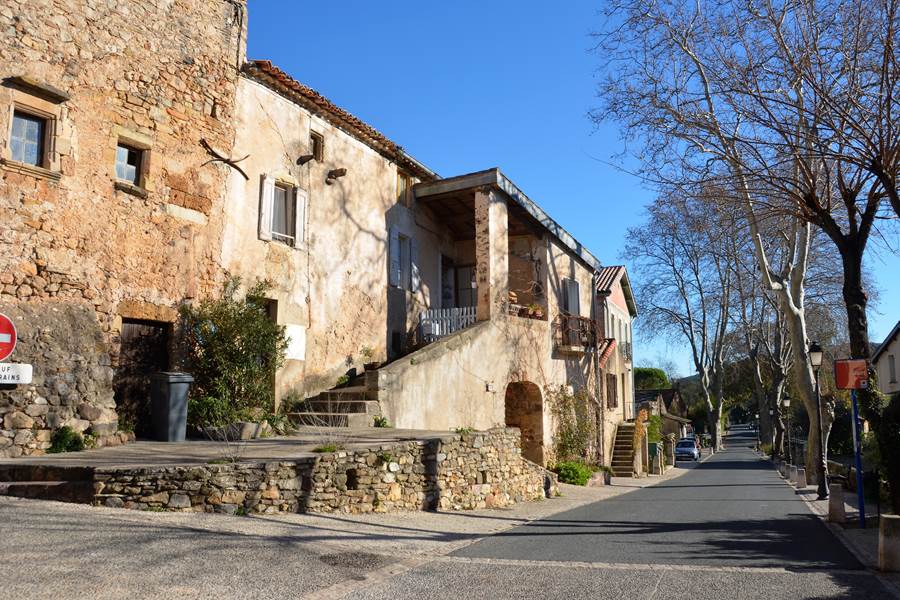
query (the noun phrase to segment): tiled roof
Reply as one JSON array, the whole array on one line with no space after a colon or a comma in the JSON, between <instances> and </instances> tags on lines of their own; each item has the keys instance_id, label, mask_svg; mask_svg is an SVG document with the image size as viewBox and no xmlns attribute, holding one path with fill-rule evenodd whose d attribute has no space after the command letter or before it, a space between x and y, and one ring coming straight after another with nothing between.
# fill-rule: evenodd
<instances>
[{"instance_id":1,"label":"tiled roof","mask_svg":"<svg viewBox=\"0 0 900 600\"><path fill-rule=\"evenodd\" d=\"M397 144L357 117L336 105L313 89L299 82L267 60L254 60L244 64L243 71L245 75L267 86L360 141L401 166L415 176L425 181L439 179L438 175L411 157Z\"/></svg>"},{"instance_id":2,"label":"tiled roof","mask_svg":"<svg viewBox=\"0 0 900 600\"><path fill-rule=\"evenodd\" d=\"M597 287L597 292L601 294L607 294L611 293L615 284L621 280L622 286L626 301L632 317L637 316L637 309L627 272L625 267L621 265L603 267L599 272Z\"/></svg>"}]
</instances>

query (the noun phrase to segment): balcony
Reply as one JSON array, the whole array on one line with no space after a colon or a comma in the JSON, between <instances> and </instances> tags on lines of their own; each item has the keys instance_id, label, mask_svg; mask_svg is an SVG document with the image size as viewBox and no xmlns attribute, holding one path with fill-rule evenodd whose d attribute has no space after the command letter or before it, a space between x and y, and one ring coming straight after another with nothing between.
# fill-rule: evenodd
<instances>
[{"instance_id":1,"label":"balcony","mask_svg":"<svg viewBox=\"0 0 900 600\"><path fill-rule=\"evenodd\" d=\"M624 342L619 345L621 349L622 355L625 360L629 362L633 362L633 351L632 342Z\"/></svg>"},{"instance_id":2,"label":"balcony","mask_svg":"<svg viewBox=\"0 0 900 600\"><path fill-rule=\"evenodd\" d=\"M560 314L554 319L552 332L556 351L562 354L582 355L596 348L598 337L597 327L594 321L589 318L571 315Z\"/></svg>"}]
</instances>

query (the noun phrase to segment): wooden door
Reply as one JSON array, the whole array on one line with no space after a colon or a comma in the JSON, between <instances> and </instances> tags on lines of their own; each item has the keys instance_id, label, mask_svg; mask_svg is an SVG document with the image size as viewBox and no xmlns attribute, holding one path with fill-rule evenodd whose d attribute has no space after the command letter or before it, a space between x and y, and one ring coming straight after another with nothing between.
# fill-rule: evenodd
<instances>
[{"instance_id":1,"label":"wooden door","mask_svg":"<svg viewBox=\"0 0 900 600\"><path fill-rule=\"evenodd\" d=\"M119 360L114 379L114 391L120 426L132 426L138 436L148 436L151 432L150 407L150 374L169 369L169 338L171 327L169 323L141 320L123 319L120 338L121 342Z\"/></svg>"}]
</instances>

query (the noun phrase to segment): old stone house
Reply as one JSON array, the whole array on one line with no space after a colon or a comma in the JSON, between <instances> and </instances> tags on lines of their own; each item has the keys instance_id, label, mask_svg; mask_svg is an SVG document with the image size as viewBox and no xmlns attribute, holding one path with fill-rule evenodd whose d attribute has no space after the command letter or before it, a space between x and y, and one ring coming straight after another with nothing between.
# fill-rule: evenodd
<instances>
[{"instance_id":1,"label":"old stone house","mask_svg":"<svg viewBox=\"0 0 900 600\"><path fill-rule=\"evenodd\" d=\"M636 310L625 267L605 267L497 168L443 179L372 128L267 61L245 61L246 7L240 0L116 2L44 0L0 9L5 41L0 48L0 204L9 218L0 223L0 311L15 318L22 340L13 360L35 364L35 385L2 392L0 452L13 455L45 449L51 430L62 424L112 437L120 421L140 430L146 418L146 373L172 366L171 340L179 306L217 293L227 274L272 281L271 313L291 337L286 362L275 383L277 395L301 423L369 425L380 414L394 426L435 429L513 425L522 428L525 454L537 463L552 459L555 397L575 394L586 399L596 431L593 451L608 462L616 425L632 416L631 326Z\"/></svg>"}]
</instances>

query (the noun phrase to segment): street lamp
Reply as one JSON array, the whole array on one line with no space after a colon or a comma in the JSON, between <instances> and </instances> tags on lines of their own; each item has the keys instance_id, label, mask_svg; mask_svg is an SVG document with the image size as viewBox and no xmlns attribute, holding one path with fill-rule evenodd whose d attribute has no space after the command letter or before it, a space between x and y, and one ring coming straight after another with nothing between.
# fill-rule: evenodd
<instances>
[{"instance_id":1,"label":"street lamp","mask_svg":"<svg viewBox=\"0 0 900 600\"><path fill-rule=\"evenodd\" d=\"M814 341L809 346L808 351L810 363L815 372L815 387L817 419L819 438L819 457L817 469L818 493L818 499L823 500L828 499L829 495L828 487L826 482L827 474L826 451L824 445L825 437L824 439L823 423L820 392L819 373L823 358L823 352L818 343Z\"/></svg>"},{"instance_id":2,"label":"street lamp","mask_svg":"<svg viewBox=\"0 0 900 600\"><path fill-rule=\"evenodd\" d=\"M792 458L791 451L792 453L791 442L791 415L790 406L791 400L789 396L785 394L782 399L782 404L787 414L788 426L787 424L788 442L788 447L787 454L788 464L792 464Z\"/></svg>"},{"instance_id":3,"label":"street lamp","mask_svg":"<svg viewBox=\"0 0 900 600\"><path fill-rule=\"evenodd\" d=\"M774 437L775 433L774 416L775 412L773 408L769 407L768 412L769 417L768 424L769 429L768 432L768 438L767 443L772 443L772 457L776 459L775 450Z\"/></svg>"},{"instance_id":4,"label":"street lamp","mask_svg":"<svg viewBox=\"0 0 900 600\"><path fill-rule=\"evenodd\" d=\"M755 421L756 421L755 425L757 437L757 451L759 450L760 444L760 434L759 427L760 423L759 420L760 416L759 413L755 413Z\"/></svg>"}]
</instances>

